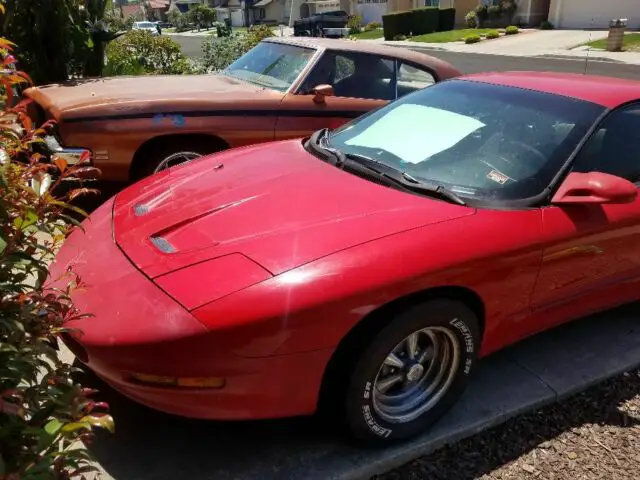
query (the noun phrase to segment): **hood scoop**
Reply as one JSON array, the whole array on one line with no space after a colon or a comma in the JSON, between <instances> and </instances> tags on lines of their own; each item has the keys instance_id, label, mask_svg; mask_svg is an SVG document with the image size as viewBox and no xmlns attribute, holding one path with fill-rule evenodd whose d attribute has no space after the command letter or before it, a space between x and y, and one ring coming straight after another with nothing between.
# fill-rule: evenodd
<instances>
[{"instance_id":1,"label":"hood scoop","mask_svg":"<svg viewBox=\"0 0 640 480\"><path fill-rule=\"evenodd\" d=\"M197 250L206 247L215 247L221 243L214 239L215 233L203 228L197 228L200 221L206 222L211 217L219 213L241 205L256 199L260 197L260 194L224 204L210 209L200 214L185 218L151 235L150 240L156 248L162 252L167 254ZM133 210L150 209L147 205L138 204Z\"/></svg>"}]
</instances>

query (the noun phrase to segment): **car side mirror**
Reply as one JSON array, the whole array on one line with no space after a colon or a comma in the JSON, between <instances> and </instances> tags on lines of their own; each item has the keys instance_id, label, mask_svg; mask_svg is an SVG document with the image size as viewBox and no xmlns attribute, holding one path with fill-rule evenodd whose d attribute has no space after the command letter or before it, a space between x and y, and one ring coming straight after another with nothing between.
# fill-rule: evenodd
<instances>
[{"instance_id":1,"label":"car side mirror","mask_svg":"<svg viewBox=\"0 0 640 480\"><path fill-rule=\"evenodd\" d=\"M586 204L622 204L634 202L638 194L638 189L634 184L623 178L616 176L599 172L582 173L572 172L566 178L554 196L551 203L555 205Z\"/></svg>"},{"instance_id":2,"label":"car side mirror","mask_svg":"<svg viewBox=\"0 0 640 480\"><path fill-rule=\"evenodd\" d=\"M313 100L315 104L321 104L325 103L325 97L330 96L334 96L334 90L332 86L327 84L322 84L313 88L311 91L314 95Z\"/></svg>"}]
</instances>

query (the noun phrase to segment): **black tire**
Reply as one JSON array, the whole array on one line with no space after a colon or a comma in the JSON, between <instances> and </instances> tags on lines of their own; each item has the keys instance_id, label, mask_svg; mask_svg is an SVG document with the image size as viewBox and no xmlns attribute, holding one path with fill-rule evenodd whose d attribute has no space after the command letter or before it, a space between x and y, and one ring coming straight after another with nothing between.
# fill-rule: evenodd
<instances>
[{"instance_id":1,"label":"black tire","mask_svg":"<svg viewBox=\"0 0 640 480\"><path fill-rule=\"evenodd\" d=\"M416 305L398 313L389 324L375 335L372 341L361 353L349 380L346 391L345 404L346 425L353 436L361 441L382 445L413 437L423 432L442 417L454 404L466 386L469 377L475 366L481 338L478 318L464 303L443 298ZM416 331L420 331L426 345L435 331L438 339L443 338L448 347L433 347L432 351L450 351L452 359L458 358L458 362L451 361L451 365L445 377L440 395L432 397L433 405L414 418L400 422L397 417L390 420L386 410L381 408L381 398L397 398L387 396L379 391L377 380L383 373L383 364L393 350ZM411 386L430 385L428 378L434 370L417 368L425 380L415 380L415 384L410 383L408 369L397 369L403 377L401 384ZM445 354L443 361L438 363L431 361L429 365L450 365ZM386 372L394 372L393 367L385 366ZM429 335L422 329L428 329Z\"/></svg>"},{"instance_id":2,"label":"black tire","mask_svg":"<svg viewBox=\"0 0 640 480\"><path fill-rule=\"evenodd\" d=\"M182 141L176 139L170 142L164 142L153 146L141 154L142 155L141 162L133 173L133 180L137 180L154 174L164 161L170 157L182 154L195 154L199 156L203 156L223 150L225 148L213 141L197 140L197 139ZM177 161L168 166L173 166L187 161L185 155L185 160L181 162Z\"/></svg>"}]
</instances>

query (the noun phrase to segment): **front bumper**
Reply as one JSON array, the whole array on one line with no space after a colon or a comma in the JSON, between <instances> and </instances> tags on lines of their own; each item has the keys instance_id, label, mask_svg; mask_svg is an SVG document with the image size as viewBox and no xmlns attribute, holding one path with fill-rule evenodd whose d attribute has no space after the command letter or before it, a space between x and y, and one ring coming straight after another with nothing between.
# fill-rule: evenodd
<instances>
[{"instance_id":1,"label":"front bumper","mask_svg":"<svg viewBox=\"0 0 640 480\"><path fill-rule=\"evenodd\" d=\"M63 147L54 135L48 135L43 138L51 156L51 161L54 162L59 159L63 159L67 165L76 165L85 162L86 164L91 157L91 152L89 149L83 148Z\"/></svg>"},{"instance_id":2,"label":"front bumper","mask_svg":"<svg viewBox=\"0 0 640 480\"><path fill-rule=\"evenodd\" d=\"M92 313L94 317L72 322L67 326L83 331L81 336L62 339L77 358L118 391L136 401L155 409L187 417L229 420L271 418L310 414L315 411L322 375L334 349L328 349L292 355L273 356L264 358L246 358L236 354L229 345L239 345L238 332L231 330L212 332L134 267L114 242L112 230L112 213L114 202L112 198L98 209L84 224L85 232L77 230L68 238L58 255L52 269L52 278L57 279L70 264L86 285L71 294L81 313ZM169 387L139 383L132 377L135 373L182 378L224 378L224 386L215 388ZM243 342L258 341L247 337Z\"/></svg>"}]
</instances>

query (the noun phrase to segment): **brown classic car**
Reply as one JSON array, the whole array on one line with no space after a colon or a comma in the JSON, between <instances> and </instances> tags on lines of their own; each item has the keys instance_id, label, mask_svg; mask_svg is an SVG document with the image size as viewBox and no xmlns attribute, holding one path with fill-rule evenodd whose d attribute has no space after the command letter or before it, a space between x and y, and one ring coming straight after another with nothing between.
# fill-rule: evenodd
<instances>
[{"instance_id":1,"label":"brown classic car","mask_svg":"<svg viewBox=\"0 0 640 480\"><path fill-rule=\"evenodd\" d=\"M224 149L262 142L300 137L325 127L333 128L403 95L437 82L461 74L452 65L429 56L406 49L355 41L314 38L270 38L262 42L223 71L215 75L119 77L76 81L27 89L24 94L33 100L30 114L38 124L52 118L58 121L57 133L47 138L49 148L72 163L87 149L91 151L94 165L101 169L103 179L122 181L135 180L178 163Z\"/></svg>"}]
</instances>

